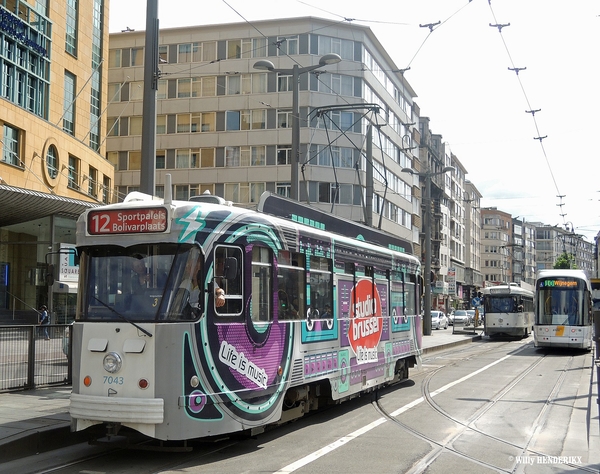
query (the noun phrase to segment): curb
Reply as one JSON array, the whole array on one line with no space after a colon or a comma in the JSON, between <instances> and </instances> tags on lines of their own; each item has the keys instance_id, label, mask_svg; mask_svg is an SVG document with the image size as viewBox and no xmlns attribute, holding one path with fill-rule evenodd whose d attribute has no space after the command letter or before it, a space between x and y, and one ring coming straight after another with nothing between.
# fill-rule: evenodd
<instances>
[{"instance_id":1,"label":"curb","mask_svg":"<svg viewBox=\"0 0 600 474\"><path fill-rule=\"evenodd\" d=\"M421 349L421 355L424 355L428 353L435 352L453 347L459 345L468 344L482 339L482 335L478 335L468 338L445 344L430 347Z\"/></svg>"},{"instance_id":2,"label":"curb","mask_svg":"<svg viewBox=\"0 0 600 474\"><path fill-rule=\"evenodd\" d=\"M61 448L88 441L87 432L72 433L70 430L70 423L65 422L44 428L30 430L16 435L10 440L0 445L0 458L3 463Z\"/></svg>"}]
</instances>

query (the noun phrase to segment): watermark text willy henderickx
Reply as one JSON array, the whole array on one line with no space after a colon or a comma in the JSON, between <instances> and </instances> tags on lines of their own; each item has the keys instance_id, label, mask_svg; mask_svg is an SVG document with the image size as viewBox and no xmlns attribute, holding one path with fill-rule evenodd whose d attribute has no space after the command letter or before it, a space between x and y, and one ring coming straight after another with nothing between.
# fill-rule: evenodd
<instances>
[{"instance_id":1,"label":"watermark text willy henderickx","mask_svg":"<svg viewBox=\"0 0 600 474\"><path fill-rule=\"evenodd\" d=\"M517 464L525 464L529 465L540 464L569 464L582 465L582 456L518 456L514 457L510 456L515 460Z\"/></svg>"}]
</instances>

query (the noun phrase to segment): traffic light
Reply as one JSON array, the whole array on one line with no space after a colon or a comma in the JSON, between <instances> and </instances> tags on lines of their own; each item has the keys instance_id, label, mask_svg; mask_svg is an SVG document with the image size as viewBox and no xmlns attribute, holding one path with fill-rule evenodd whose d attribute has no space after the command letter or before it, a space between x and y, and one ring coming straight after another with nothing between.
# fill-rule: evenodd
<instances>
[{"instance_id":1,"label":"traffic light","mask_svg":"<svg viewBox=\"0 0 600 474\"><path fill-rule=\"evenodd\" d=\"M48 286L52 286L54 282L54 265L50 263L47 267L47 271L45 277L46 283Z\"/></svg>"}]
</instances>

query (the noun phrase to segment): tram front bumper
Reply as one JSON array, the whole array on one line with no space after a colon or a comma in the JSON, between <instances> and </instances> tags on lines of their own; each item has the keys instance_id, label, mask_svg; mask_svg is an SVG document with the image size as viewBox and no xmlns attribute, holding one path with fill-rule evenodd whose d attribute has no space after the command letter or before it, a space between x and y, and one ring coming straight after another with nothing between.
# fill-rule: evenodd
<instances>
[{"instance_id":1,"label":"tram front bumper","mask_svg":"<svg viewBox=\"0 0 600 474\"><path fill-rule=\"evenodd\" d=\"M70 405L69 409L70 415L73 420L73 431L78 431L99 423L117 423L129 427L149 436L154 437L155 426L164 422L164 399L121 398L85 395L72 393L70 399Z\"/></svg>"}]
</instances>

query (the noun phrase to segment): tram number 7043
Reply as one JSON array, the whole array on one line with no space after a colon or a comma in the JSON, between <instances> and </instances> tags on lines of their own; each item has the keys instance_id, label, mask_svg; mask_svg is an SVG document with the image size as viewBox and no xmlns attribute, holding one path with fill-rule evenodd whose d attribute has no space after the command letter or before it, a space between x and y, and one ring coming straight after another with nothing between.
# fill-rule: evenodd
<instances>
[{"instance_id":1,"label":"tram number 7043","mask_svg":"<svg viewBox=\"0 0 600 474\"><path fill-rule=\"evenodd\" d=\"M124 383L124 377L110 376L105 376L103 377L104 381L104 384L117 385L123 385Z\"/></svg>"}]
</instances>

